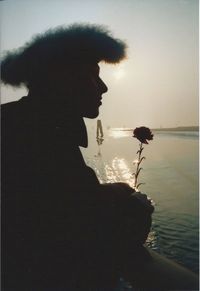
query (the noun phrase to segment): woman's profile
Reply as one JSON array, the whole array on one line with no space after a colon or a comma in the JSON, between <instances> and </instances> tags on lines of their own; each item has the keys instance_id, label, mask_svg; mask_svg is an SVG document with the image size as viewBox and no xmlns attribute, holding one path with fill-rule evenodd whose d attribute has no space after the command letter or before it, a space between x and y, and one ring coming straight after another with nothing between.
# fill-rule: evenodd
<instances>
[{"instance_id":1,"label":"woman's profile","mask_svg":"<svg viewBox=\"0 0 200 291\"><path fill-rule=\"evenodd\" d=\"M87 166L78 147L87 147L87 132L83 118L96 118L108 87L99 76L100 70L99 64L101 61L117 64L126 57L126 44L121 40L114 38L108 30L98 25L73 25L49 30L37 36L20 48L5 55L1 65L1 79L6 84L17 87L23 84L28 88L28 95L17 101L2 105L2 284L3 290L73 290L77 288L104 287L110 288L116 286L128 260L136 263L131 266L137 268L139 254L144 257L143 246L150 230L153 207L144 194L142 203L134 194L134 189L124 183L100 184L93 169Z\"/></svg>"}]
</instances>

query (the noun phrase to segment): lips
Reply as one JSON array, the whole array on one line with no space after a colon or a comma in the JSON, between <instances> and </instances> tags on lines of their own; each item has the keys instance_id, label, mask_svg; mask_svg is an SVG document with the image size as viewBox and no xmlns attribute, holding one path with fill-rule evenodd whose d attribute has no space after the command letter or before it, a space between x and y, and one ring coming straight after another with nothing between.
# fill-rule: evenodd
<instances>
[{"instance_id":1,"label":"lips","mask_svg":"<svg viewBox=\"0 0 200 291\"><path fill-rule=\"evenodd\" d=\"M102 101L101 103L102 98L98 98L97 103L95 103L99 106L102 105Z\"/></svg>"}]
</instances>

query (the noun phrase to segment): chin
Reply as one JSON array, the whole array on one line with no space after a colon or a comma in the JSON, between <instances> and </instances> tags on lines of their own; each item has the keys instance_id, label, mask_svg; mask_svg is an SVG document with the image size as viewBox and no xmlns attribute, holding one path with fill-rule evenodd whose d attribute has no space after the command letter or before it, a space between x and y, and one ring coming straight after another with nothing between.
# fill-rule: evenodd
<instances>
[{"instance_id":1,"label":"chin","mask_svg":"<svg viewBox=\"0 0 200 291\"><path fill-rule=\"evenodd\" d=\"M98 117L99 113L99 110L95 110L97 111L93 111L85 113L83 117L87 118L94 119L97 117Z\"/></svg>"}]
</instances>

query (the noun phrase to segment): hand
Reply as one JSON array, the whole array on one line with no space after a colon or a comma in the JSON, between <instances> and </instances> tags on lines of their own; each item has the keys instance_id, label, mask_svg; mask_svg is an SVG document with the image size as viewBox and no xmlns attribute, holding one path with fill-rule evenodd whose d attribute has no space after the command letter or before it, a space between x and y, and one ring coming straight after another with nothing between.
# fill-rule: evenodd
<instances>
[{"instance_id":1,"label":"hand","mask_svg":"<svg viewBox=\"0 0 200 291\"><path fill-rule=\"evenodd\" d=\"M153 213L154 209L151 203L146 194L144 194L137 192L126 183L110 183L106 184L101 184L101 197L104 202L104 210L111 203L113 212L120 225L118 229L118 234L121 239L133 245L135 243L139 244L143 244L147 238L151 225L151 214ZM110 207L108 210L111 211Z\"/></svg>"},{"instance_id":2,"label":"hand","mask_svg":"<svg viewBox=\"0 0 200 291\"><path fill-rule=\"evenodd\" d=\"M105 207L109 207L111 206L116 207L120 207L121 204L126 202L128 198L132 196L133 193L134 195L135 190L128 185L128 184L120 182L116 183L109 183L101 184L100 188L100 192L99 199L101 202L105 203Z\"/></svg>"},{"instance_id":3,"label":"hand","mask_svg":"<svg viewBox=\"0 0 200 291\"><path fill-rule=\"evenodd\" d=\"M152 221L151 214L153 213L154 209L151 203L146 194L143 194L139 192L134 192L126 201L126 202L121 204L121 223L119 232L121 237L123 237L122 241L124 248L128 248L135 245L143 245L146 240L150 231Z\"/></svg>"},{"instance_id":4,"label":"hand","mask_svg":"<svg viewBox=\"0 0 200 291\"><path fill-rule=\"evenodd\" d=\"M152 214L154 210L154 206L152 204L152 200L150 198L149 199L147 195L139 192L136 192L132 195L136 198L140 201L140 202L147 210L149 212Z\"/></svg>"}]
</instances>

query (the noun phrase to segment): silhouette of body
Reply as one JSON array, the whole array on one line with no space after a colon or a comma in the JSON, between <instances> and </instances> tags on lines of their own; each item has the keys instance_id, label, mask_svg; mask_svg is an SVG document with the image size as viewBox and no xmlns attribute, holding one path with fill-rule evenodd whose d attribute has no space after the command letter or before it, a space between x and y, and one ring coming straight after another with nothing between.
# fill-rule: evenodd
<instances>
[{"instance_id":1,"label":"silhouette of body","mask_svg":"<svg viewBox=\"0 0 200 291\"><path fill-rule=\"evenodd\" d=\"M131 261L135 260L137 266L139 253L150 229L152 207L146 198L145 204L132 195L134 190L125 183L100 184L93 170L85 164L79 146L87 147L87 134L83 117L94 118L98 116L102 95L107 91L107 87L99 77L98 61L107 57L101 56L94 60L94 55L88 53L92 60L85 57L66 67L57 60L52 63L49 59L44 61L46 72L39 61L37 65L42 68L34 78L35 63L39 55L38 51L45 56L52 47L41 45L57 37L57 50L62 43L56 32L51 33L38 39L38 48L34 42L22 51L17 58L12 58L8 55L2 63L2 80L6 83L15 84L22 82L26 83L29 90L29 95L18 101L3 105L2 111L2 284L3 290L46 290L62 290L62 288L71 288L108 287L115 286L117 281L123 272L131 253ZM88 31L98 33L96 28L86 27L84 32L83 27L77 27L78 39L82 38L86 44ZM29 69L25 75L20 60L23 54L23 61ZM119 44L104 32L99 32L106 37L114 42L117 50ZM81 47L75 43L76 50L75 57L80 56ZM74 28L62 31L61 35L69 35ZM7 65L11 59L15 59L15 63L9 69ZM17 60L21 65L17 76L16 72L16 64ZM35 57L34 63L28 62L30 55ZM104 39L101 50L105 49L106 39ZM48 70L49 62L54 69ZM122 58L119 52L118 61ZM94 38L90 43L95 43ZM12 69L12 74L8 71Z\"/></svg>"}]
</instances>

